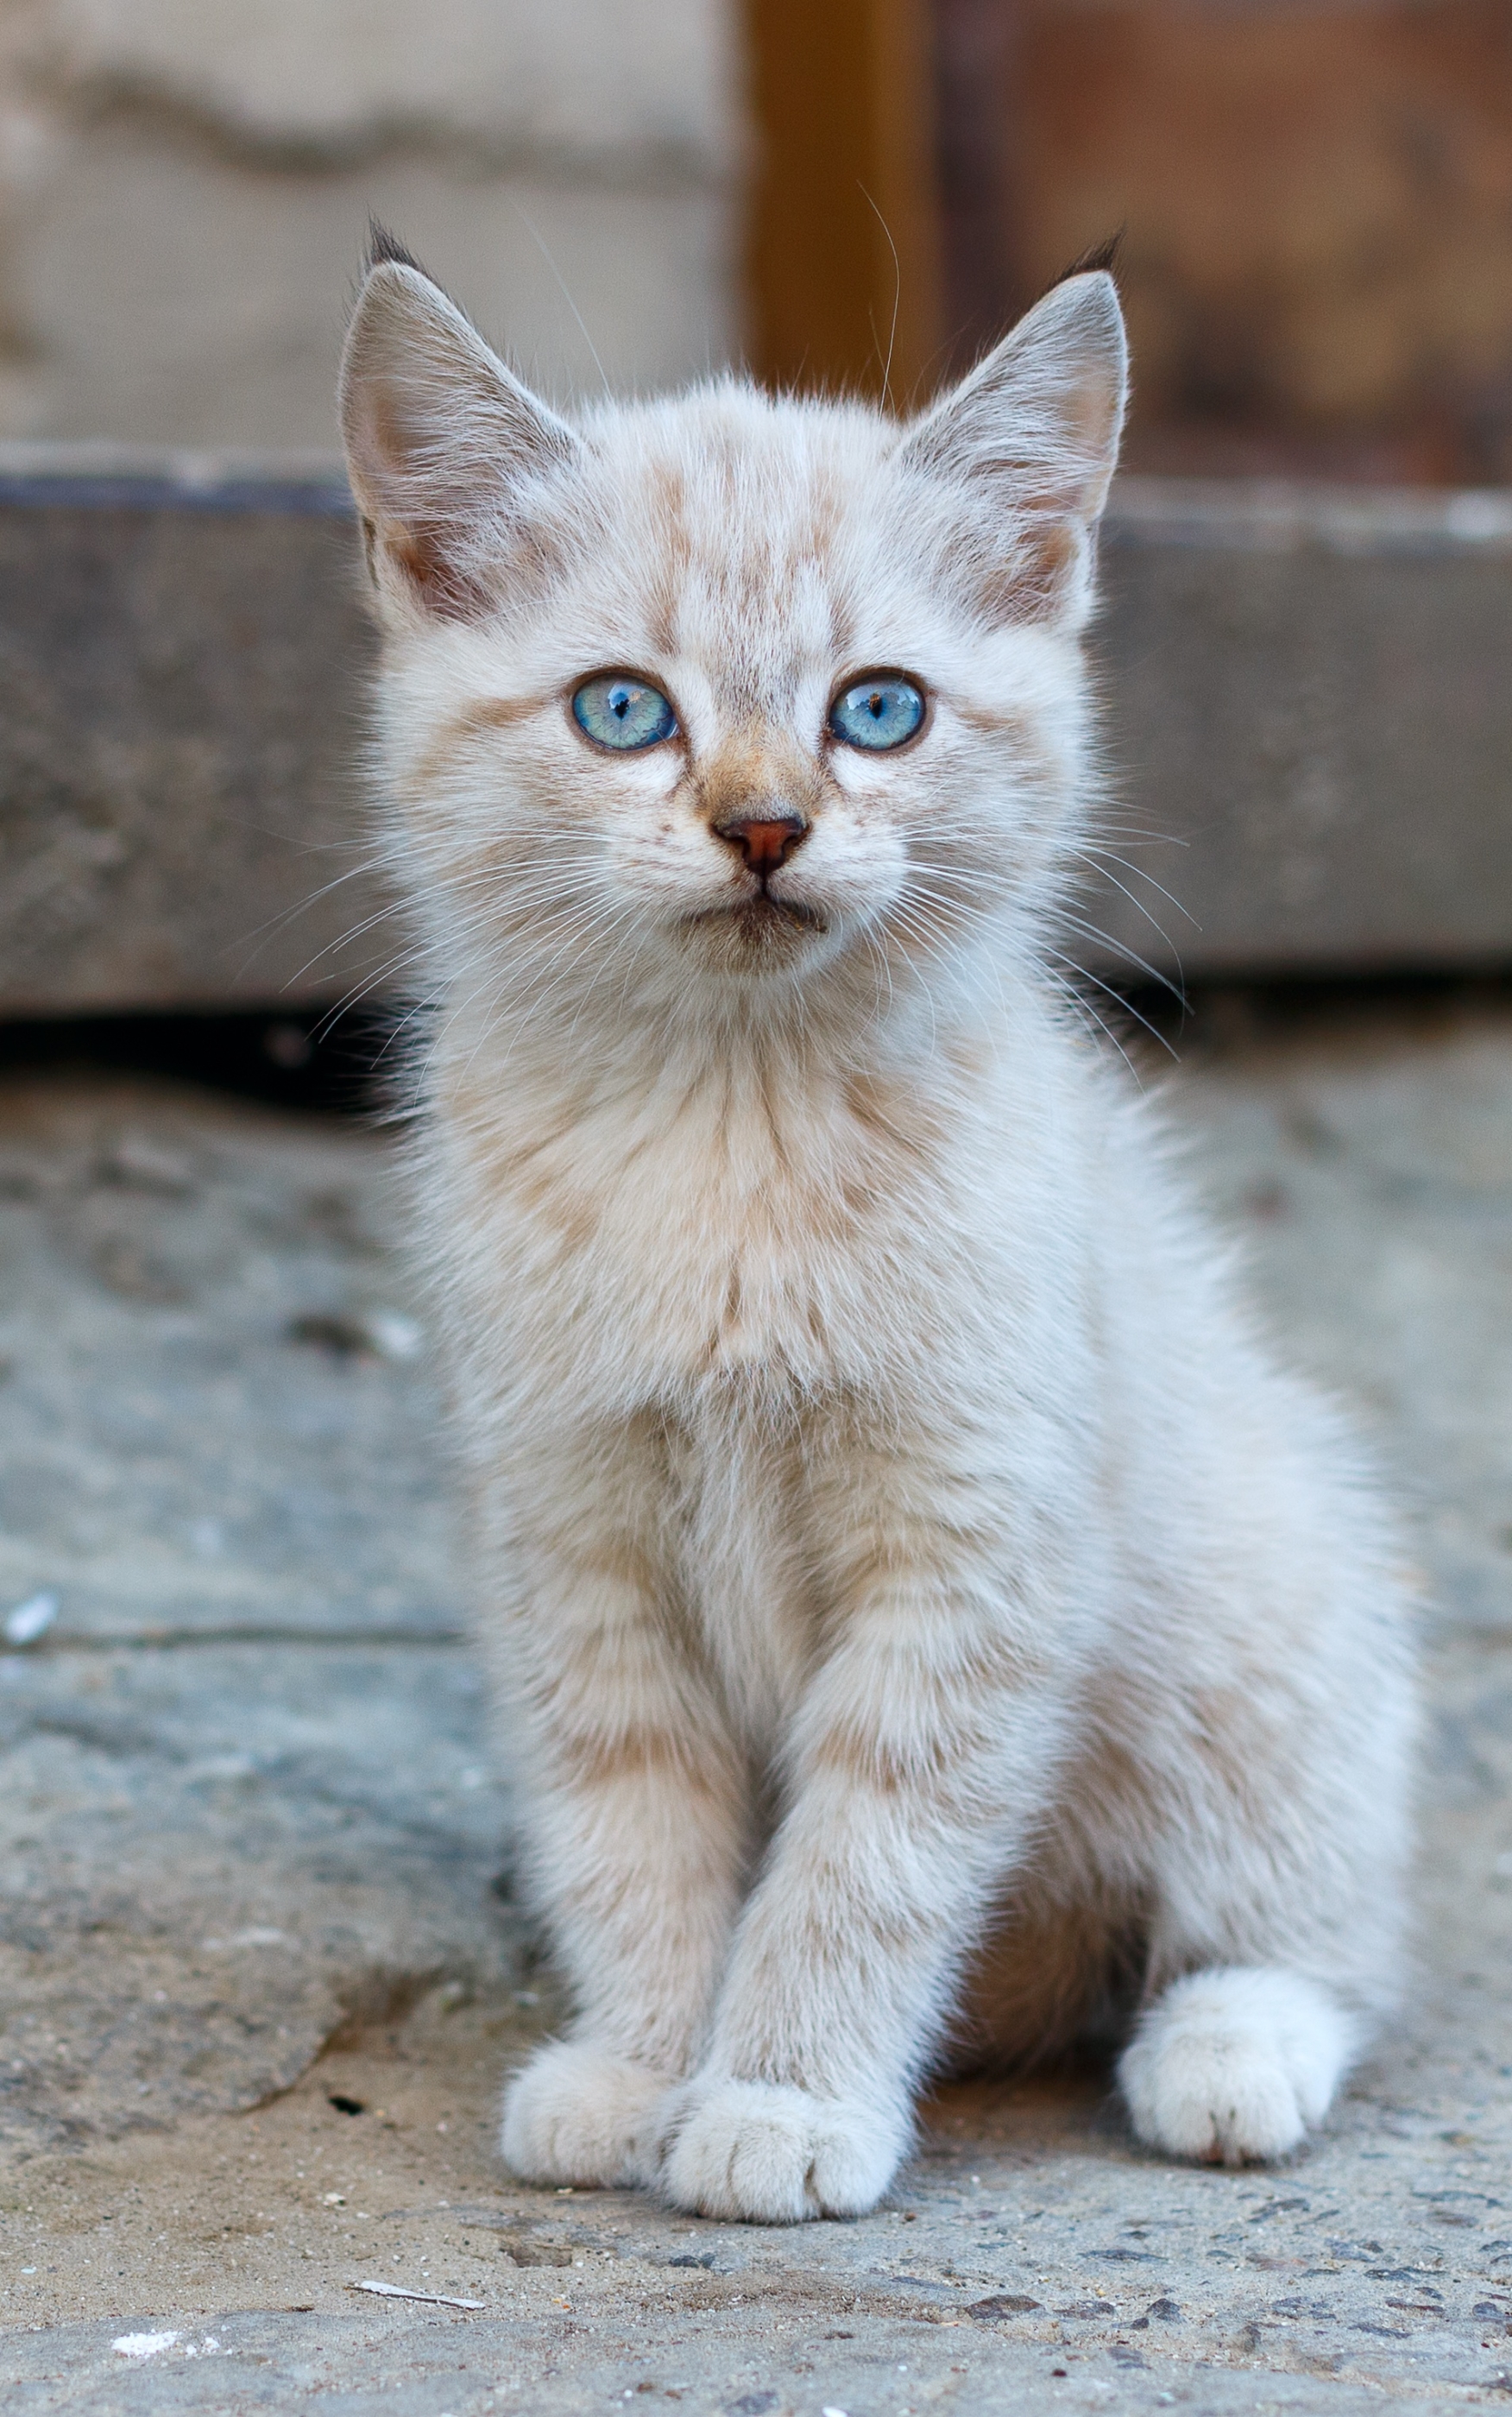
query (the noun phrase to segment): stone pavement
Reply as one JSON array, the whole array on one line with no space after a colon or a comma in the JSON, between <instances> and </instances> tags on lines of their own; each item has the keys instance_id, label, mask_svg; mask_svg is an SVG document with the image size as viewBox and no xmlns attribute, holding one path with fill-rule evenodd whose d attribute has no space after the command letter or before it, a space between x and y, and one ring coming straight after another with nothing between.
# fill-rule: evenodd
<instances>
[{"instance_id":1,"label":"stone pavement","mask_svg":"<svg viewBox=\"0 0 1512 2417\"><path fill-rule=\"evenodd\" d=\"M0 1091L0 1613L55 1595L53 1624L0 1656L0 2376L7 2411L564 2412L665 2403L737 2417L896 2417L928 2409L1352 2412L1391 2402L1437 2409L1512 2399L1512 1005L1496 1000L1264 1021L1217 1001L1187 1036L1175 1097L1207 1189L1245 1235L1272 1321L1292 1350L1356 1399L1407 1497L1438 1604L1430 1622L1420 1981L1411 2008L1311 2149L1281 2168L1231 2174L1168 2166L1136 2149L1100 2070L943 2091L928 2111L918 2156L875 2217L789 2232L700 2223L620 2194L537 2193L511 2183L491 2147L499 2075L560 2009L504 1869L508 1756L491 1743L465 1636L432 1371L389 1240L386 1145L355 1130L119 1076L9 1080ZM356 2292L364 2280L483 2303L475 2309Z\"/></svg>"}]
</instances>

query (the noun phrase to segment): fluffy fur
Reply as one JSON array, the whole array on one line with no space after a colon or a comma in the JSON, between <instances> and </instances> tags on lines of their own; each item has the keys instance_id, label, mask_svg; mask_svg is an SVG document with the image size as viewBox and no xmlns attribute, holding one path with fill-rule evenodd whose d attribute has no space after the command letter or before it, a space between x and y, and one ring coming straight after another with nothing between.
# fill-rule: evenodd
<instances>
[{"instance_id":1,"label":"fluffy fur","mask_svg":"<svg viewBox=\"0 0 1512 2417\"><path fill-rule=\"evenodd\" d=\"M1410 1713L1406 1593L1389 1528L1332 1408L1272 1361L1142 1105L1060 995L1055 916L1092 785L1081 632L1126 390L1122 317L1106 273L1063 282L953 395L906 428L856 403L774 400L734 381L561 420L518 384L428 278L393 247L369 271L346 349L342 417L386 644L377 703L385 824L440 1011L424 1056L417 1228L442 1303L479 1538L484 1624L523 1792L528 1866L579 2005L571 2039L544 2048L509 2085L503 2146L519 2173L551 2182L650 2183L684 2209L776 2222L871 2207L906 2151L919 2078L950 2059L1021 2060L1110 2023L1130 2035L1121 2077L1140 2136L1175 2156L1276 2156L1315 2121L1397 1985ZM678 736L635 754L594 748L568 710L581 680L620 667L654 679L676 707ZM922 733L897 752L864 754L825 736L830 697L872 669L906 671L930 700ZM798 819L803 841L764 882L718 828L743 817Z\"/></svg>"}]
</instances>

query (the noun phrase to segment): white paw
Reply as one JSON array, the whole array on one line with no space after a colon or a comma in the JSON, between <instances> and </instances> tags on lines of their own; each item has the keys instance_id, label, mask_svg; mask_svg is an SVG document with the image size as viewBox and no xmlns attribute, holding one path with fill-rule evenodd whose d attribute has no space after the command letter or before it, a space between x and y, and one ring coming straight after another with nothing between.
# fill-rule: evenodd
<instances>
[{"instance_id":1,"label":"white paw","mask_svg":"<svg viewBox=\"0 0 1512 2417\"><path fill-rule=\"evenodd\" d=\"M1323 2116L1356 2045L1355 2028L1324 1987L1284 1970L1232 1968L1202 1971L1174 1983L1142 2018L1119 2064L1119 2076L1139 2138L1170 2154L1232 2166L1283 2155Z\"/></svg>"},{"instance_id":2,"label":"white paw","mask_svg":"<svg viewBox=\"0 0 1512 2417\"><path fill-rule=\"evenodd\" d=\"M658 2129L655 2112L670 2088L666 2076L586 2043L558 2042L540 2048L508 2084L505 2094L502 2148L507 2163L524 2180L545 2182L609 2186L649 2183L657 2175Z\"/></svg>"},{"instance_id":3,"label":"white paw","mask_svg":"<svg viewBox=\"0 0 1512 2417\"><path fill-rule=\"evenodd\" d=\"M676 2207L711 2217L767 2223L791 2223L822 2216L854 2216L869 2212L887 2187L907 2142L908 2123L886 2109L877 2112L819 2097L797 2088L728 2080L689 2086L673 2102L661 2176L662 2192Z\"/></svg>"}]
</instances>

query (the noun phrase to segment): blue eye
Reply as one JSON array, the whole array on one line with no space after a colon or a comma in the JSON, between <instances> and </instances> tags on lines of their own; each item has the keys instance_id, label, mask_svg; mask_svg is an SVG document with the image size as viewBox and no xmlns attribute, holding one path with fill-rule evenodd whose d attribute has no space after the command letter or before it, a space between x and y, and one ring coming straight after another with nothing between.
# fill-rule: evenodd
<instances>
[{"instance_id":1,"label":"blue eye","mask_svg":"<svg viewBox=\"0 0 1512 2417\"><path fill-rule=\"evenodd\" d=\"M658 689L629 674L609 674L584 681L572 697L572 712L580 727L596 744L616 751L639 750L659 743L674 734L678 726L671 703Z\"/></svg>"},{"instance_id":2,"label":"blue eye","mask_svg":"<svg viewBox=\"0 0 1512 2417\"><path fill-rule=\"evenodd\" d=\"M915 683L898 675L876 675L854 684L836 698L830 709L829 727L834 736L854 747L873 752L897 748L916 733L925 716L925 700Z\"/></svg>"}]
</instances>

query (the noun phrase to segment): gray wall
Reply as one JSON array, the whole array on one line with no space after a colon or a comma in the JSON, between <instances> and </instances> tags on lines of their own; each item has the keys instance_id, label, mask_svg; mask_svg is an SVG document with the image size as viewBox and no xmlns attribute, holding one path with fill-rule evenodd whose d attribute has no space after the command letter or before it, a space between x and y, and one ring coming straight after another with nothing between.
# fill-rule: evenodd
<instances>
[{"instance_id":1,"label":"gray wall","mask_svg":"<svg viewBox=\"0 0 1512 2417\"><path fill-rule=\"evenodd\" d=\"M336 352L370 208L382 215L523 367L554 393L598 382L632 387L678 379L737 349L732 248L744 144L731 0L7 0L0 8L0 437L102 437L176 445L329 448Z\"/></svg>"}]
</instances>

